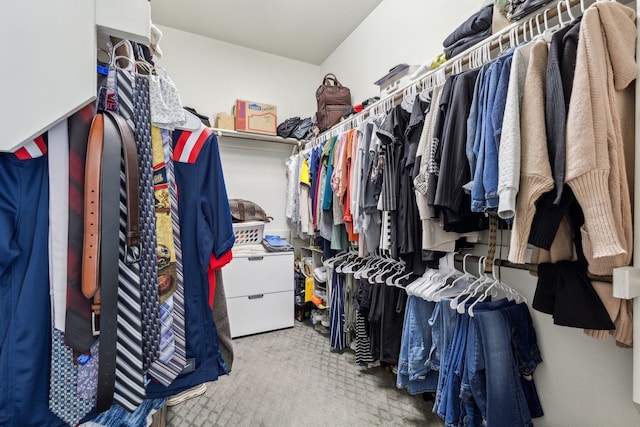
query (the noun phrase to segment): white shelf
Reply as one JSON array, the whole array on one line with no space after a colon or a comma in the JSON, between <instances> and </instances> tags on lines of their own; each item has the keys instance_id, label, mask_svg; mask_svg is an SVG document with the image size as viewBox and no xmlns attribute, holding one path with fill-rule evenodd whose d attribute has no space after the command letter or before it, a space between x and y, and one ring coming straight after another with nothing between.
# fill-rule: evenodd
<instances>
[{"instance_id":1,"label":"white shelf","mask_svg":"<svg viewBox=\"0 0 640 427\"><path fill-rule=\"evenodd\" d=\"M260 134L244 132L240 132L226 129L212 128L218 137L225 137L249 140L262 141L284 144L289 145L293 145L300 146L307 142L306 140L299 140L292 138L284 138L277 136L264 135Z\"/></svg>"}]
</instances>

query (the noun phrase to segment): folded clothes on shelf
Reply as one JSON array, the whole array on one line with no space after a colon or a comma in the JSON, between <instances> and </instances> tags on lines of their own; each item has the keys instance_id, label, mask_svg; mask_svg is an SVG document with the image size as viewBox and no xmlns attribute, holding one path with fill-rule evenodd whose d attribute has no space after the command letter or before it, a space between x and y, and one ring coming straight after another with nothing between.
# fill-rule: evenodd
<instances>
[{"instance_id":1,"label":"folded clothes on shelf","mask_svg":"<svg viewBox=\"0 0 640 427\"><path fill-rule=\"evenodd\" d=\"M284 252L293 250L293 246L279 236L275 235L265 235L262 244L268 252Z\"/></svg>"}]
</instances>

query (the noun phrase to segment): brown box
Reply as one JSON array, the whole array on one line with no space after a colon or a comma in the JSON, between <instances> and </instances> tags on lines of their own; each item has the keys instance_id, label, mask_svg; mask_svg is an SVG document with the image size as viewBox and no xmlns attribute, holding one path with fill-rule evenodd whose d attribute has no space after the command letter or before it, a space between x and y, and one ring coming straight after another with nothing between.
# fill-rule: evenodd
<instances>
[{"instance_id":1,"label":"brown box","mask_svg":"<svg viewBox=\"0 0 640 427\"><path fill-rule=\"evenodd\" d=\"M237 131L263 134L270 135L277 135L277 106L249 101L241 100L237 100L235 106L235 126Z\"/></svg>"},{"instance_id":2,"label":"brown box","mask_svg":"<svg viewBox=\"0 0 640 427\"><path fill-rule=\"evenodd\" d=\"M216 122L215 127L220 129L235 130L235 118L233 115L224 113L218 113L216 117Z\"/></svg>"}]
</instances>

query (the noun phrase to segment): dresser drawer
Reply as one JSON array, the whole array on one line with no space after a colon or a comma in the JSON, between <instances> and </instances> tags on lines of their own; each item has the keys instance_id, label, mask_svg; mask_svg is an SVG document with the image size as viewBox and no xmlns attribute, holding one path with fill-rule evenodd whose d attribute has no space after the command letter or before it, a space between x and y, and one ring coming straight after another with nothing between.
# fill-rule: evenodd
<instances>
[{"instance_id":1,"label":"dresser drawer","mask_svg":"<svg viewBox=\"0 0 640 427\"><path fill-rule=\"evenodd\" d=\"M222 269L225 291L227 298L274 292L293 290L294 286L293 280L294 260L292 252L280 254L270 254L234 257L230 263Z\"/></svg>"},{"instance_id":2,"label":"dresser drawer","mask_svg":"<svg viewBox=\"0 0 640 427\"><path fill-rule=\"evenodd\" d=\"M264 293L253 295L227 298L227 307L230 326L231 338L278 329L293 327L294 317L294 303L293 290L289 291L270 293Z\"/></svg>"}]
</instances>

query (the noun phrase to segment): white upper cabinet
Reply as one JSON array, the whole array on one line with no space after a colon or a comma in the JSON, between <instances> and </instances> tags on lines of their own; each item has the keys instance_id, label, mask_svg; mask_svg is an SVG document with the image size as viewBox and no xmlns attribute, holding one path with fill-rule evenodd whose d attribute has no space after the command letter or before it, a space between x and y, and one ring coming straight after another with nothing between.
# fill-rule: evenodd
<instances>
[{"instance_id":1,"label":"white upper cabinet","mask_svg":"<svg viewBox=\"0 0 640 427\"><path fill-rule=\"evenodd\" d=\"M29 1L4 2L0 9L0 127L2 134L0 141L0 151L12 151L95 99L96 93L96 24L100 23L99 29L110 35L129 37L135 41L148 43L150 7L148 0L56 0L33 0Z\"/></svg>"}]
</instances>

